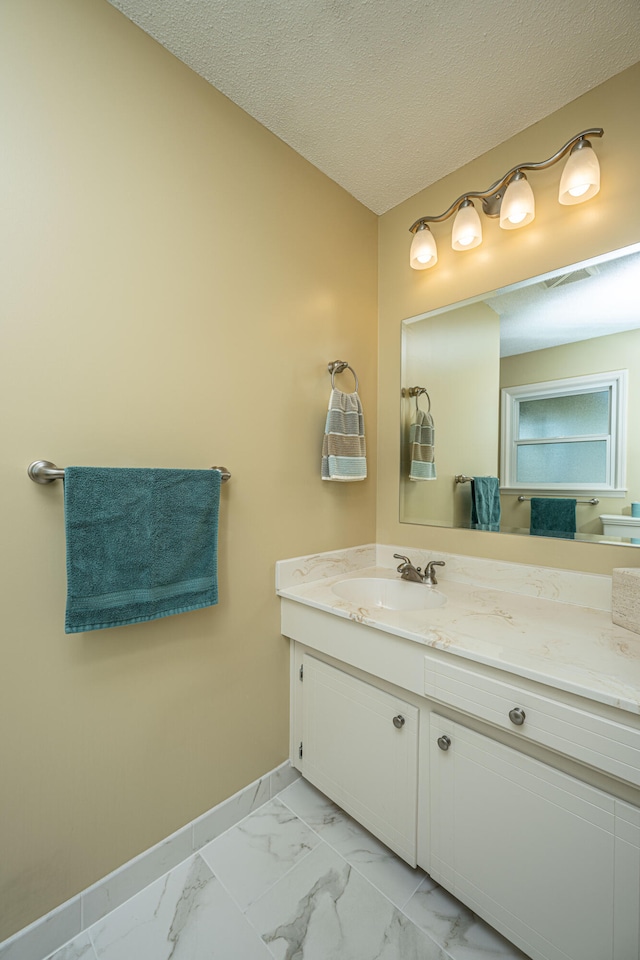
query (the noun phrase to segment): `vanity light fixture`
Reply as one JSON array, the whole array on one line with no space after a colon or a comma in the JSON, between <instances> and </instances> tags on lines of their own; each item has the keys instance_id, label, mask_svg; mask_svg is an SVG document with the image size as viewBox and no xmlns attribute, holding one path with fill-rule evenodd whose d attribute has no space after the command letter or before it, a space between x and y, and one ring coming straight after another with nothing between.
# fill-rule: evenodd
<instances>
[{"instance_id":1,"label":"vanity light fixture","mask_svg":"<svg viewBox=\"0 0 640 960\"><path fill-rule=\"evenodd\" d=\"M434 266L438 259L436 242L428 224L443 222L455 214L452 233L452 248L457 251L471 250L482 242L482 223L473 202L474 198L481 201L484 214L491 218L498 218L502 229L517 229L530 223L535 218L535 203L533 191L524 172L547 169L569 154L560 182L559 203L566 205L584 202L597 194L600 188L600 171L597 157L587 137L603 137L604 128L590 128L574 136L550 158L542 162L518 164L486 190L463 193L442 215L420 217L410 228L413 238L410 254L410 266L420 271Z\"/></svg>"},{"instance_id":2,"label":"vanity light fixture","mask_svg":"<svg viewBox=\"0 0 640 960\"><path fill-rule=\"evenodd\" d=\"M480 218L471 200L465 199L459 208L453 224L452 235L452 246L454 250L467 250L479 245L482 241L482 226Z\"/></svg>"},{"instance_id":3,"label":"vanity light fixture","mask_svg":"<svg viewBox=\"0 0 640 960\"><path fill-rule=\"evenodd\" d=\"M530 223L535 218L535 201L532 189L525 175L518 171L510 182L504 194L500 207L500 227L504 229L517 229Z\"/></svg>"},{"instance_id":4,"label":"vanity light fixture","mask_svg":"<svg viewBox=\"0 0 640 960\"><path fill-rule=\"evenodd\" d=\"M429 267L434 266L438 259L435 239L430 229L425 222L420 222L416 228L411 246L410 255L410 265L415 269L425 269Z\"/></svg>"}]
</instances>

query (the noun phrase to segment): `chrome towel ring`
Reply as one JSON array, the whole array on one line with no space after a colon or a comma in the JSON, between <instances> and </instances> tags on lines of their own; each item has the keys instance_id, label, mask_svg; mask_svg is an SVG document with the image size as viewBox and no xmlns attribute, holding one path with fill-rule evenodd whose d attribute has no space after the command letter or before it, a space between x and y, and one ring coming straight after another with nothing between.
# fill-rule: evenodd
<instances>
[{"instance_id":1,"label":"chrome towel ring","mask_svg":"<svg viewBox=\"0 0 640 960\"><path fill-rule=\"evenodd\" d=\"M358 378L355 372L348 362L337 360L328 364L328 370L331 375L331 381L332 389L335 389L335 375L341 373L346 369L350 370L354 378L355 384L354 392L358 393Z\"/></svg>"},{"instance_id":2,"label":"chrome towel ring","mask_svg":"<svg viewBox=\"0 0 640 960\"><path fill-rule=\"evenodd\" d=\"M418 400L421 395L426 395L428 406L426 413L430 414L431 404L430 397L426 388L419 386L413 386L415 387L403 388L402 395L410 398L415 396L416 404L416 412L420 409L419 406Z\"/></svg>"}]
</instances>

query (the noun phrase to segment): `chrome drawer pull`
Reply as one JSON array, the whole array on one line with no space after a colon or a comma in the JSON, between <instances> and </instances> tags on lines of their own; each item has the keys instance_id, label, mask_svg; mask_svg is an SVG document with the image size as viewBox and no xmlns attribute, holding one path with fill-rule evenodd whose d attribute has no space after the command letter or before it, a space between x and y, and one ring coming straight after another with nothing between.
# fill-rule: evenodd
<instances>
[{"instance_id":1,"label":"chrome drawer pull","mask_svg":"<svg viewBox=\"0 0 640 960\"><path fill-rule=\"evenodd\" d=\"M405 718L401 715L397 715L397 716L393 718L393 723L396 728L400 729L404 726L405 722Z\"/></svg>"},{"instance_id":2,"label":"chrome drawer pull","mask_svg":"<svg viewBox=\"0 0 640 960\"><path fill-rule=\"evenodd\" d=\"M447 735L443 735L438 738L437 743L440 749L444 751L447 751L451 745L451 739Z\"/></svg>"},{"instance_id":3,"label":"chrome drawer pull","mask_svg":"<svg viewBox=\"0 0 640 960\"><path fill-rule=\"evenodd\" d=\"M525 711L521 708L517 707L510 710L508 715L510 720L517 726L523 725L526 717Z\"/></svg>"}]
</instances>

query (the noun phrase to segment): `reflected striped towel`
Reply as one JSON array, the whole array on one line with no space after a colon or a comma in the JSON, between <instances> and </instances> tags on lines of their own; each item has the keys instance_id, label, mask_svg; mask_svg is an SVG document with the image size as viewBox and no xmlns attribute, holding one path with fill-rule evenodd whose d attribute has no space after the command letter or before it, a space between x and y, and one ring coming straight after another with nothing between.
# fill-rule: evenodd
<instances>
[{"instance_id":1,"label":"reflected striped towel","mask_svg":"<svg viewBox=\"0 0 640 960\"><path fill-rule=\"evenodd\" d=\"M436 468L434 460L434 424L431 414L417 409L415 421L411 424L410 433L410 462L409 479L417 481L436 479Z\"/></svg>"},{"instance_id":2,"label":"reflected striped towel","mask_svg":"<svg viewBox=\"0 0 640 960\"><path fill-rule=\"evenodd\" d=\"M322 462L321 475L323 480L353 481L366 479L366 451L364 431L364 420L361 402L357 392L347 394L333 388L330 396L322 450Z\"/></svg>"}]
</instances>

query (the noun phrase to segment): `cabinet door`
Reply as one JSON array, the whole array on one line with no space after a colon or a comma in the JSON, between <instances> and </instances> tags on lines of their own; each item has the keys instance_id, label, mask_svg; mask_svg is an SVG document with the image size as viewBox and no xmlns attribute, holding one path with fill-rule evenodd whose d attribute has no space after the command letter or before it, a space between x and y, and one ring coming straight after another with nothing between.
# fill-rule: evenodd
<instances>
[{"instance_id":1,"label":"cabinet door","mask_svg":"<svg viewBox=\"0 0 640 960\"><path fill-rule=\"evenodd\" d=\"M411 865L416 866L418 729L418 708L313 657L305 655L303 662L302 709L302 756L300 768L303 775Z\"/></svg>"},{"instance_id":2,"label":"cabinet door","mask_svg":"<svg viewBox=\"0 0 640 960\"><path fill-rule=\"evenodd\" d=\"M432 714L430 753L431 801L430 807L431 875L536 960L637 960L639 954L638 917L640 909L640 811L547 765L450 721Z\"/></svg>"}]
</instances>

